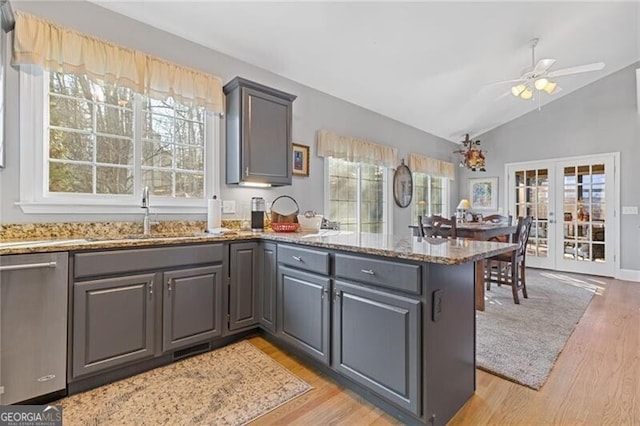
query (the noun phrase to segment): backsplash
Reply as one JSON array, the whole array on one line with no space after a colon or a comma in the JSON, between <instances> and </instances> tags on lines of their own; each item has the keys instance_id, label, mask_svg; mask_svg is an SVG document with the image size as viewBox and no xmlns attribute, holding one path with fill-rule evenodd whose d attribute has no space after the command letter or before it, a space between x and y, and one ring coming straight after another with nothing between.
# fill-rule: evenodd
<instances>
[{"instance_id":1,"label":"backsplash","mask_svg":"<svg viewBox=\"0 0 640 426\"><path fill-rule=\"evenodd\" d=\"M52 223L12 224L6 224L0 225L0 240L30 240L42 238L93 238L116 237L142 234L142 222L136 221L134 222L86 222ZM152 226L151 235L180 235L204 232L206 228L206 221L172 221L161 221L157 224ZM223 227L238 231L241 227L241 220L222 220Z\"/></svg>"}]
</instances>

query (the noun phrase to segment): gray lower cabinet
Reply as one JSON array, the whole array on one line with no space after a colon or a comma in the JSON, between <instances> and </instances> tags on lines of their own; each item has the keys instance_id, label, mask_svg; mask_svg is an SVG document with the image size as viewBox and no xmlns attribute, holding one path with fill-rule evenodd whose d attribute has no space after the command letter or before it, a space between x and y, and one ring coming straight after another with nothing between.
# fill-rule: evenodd
<instances>
[{"instance_id":1,"label":"gray lower cabinet","mask_svg":"<svg viewBox=\"0 0 640 426\"><path fill-rule=\"evenodd\" d=\"M277 334L283 340L328 365L330 361L330 299L329 295L331 278L279 265L278 270L278 299Z\"/></svg>"},{"instance_id":2,"label":"gray lower cabinet","mask_svg":"<svg viewBox=\"0 0 640 426\"><path fill-rule=\"evenodd\" d=\"M258 283L259 277L258 273L259 269L259 244L256 242L245 242L243 243L234 243L230 244L229 260L229 293L228 297L229 303L229 314L228 329L232 331L244 329L248 327L256 326L259 322L258 307Z\"/></svg>"},{"instance_id":3,"label":"gray lower cabinet","mask_svg":"<svg viewBox=\"0 0 640 426\"><path fill-rule=\"evenodd\" d=\"M273 243L262 243L260 247L260 268L259 272L261 278L258 282L259 288L258 296L259 304L259 317L261 326L272 333L276 333L276 299L277 265L277 246Z\"/></svg>"},{"instance_id":4,"label":"gray lower cabinet","mask_svg":"<svg viewBox=\"0 0 640 426\"><path fill-rule=\"evenodd\" d=\"M421 407L420 334L421 302L417 300L336 280L334 284L333 324L333 368L337 371L399 406L419 416Z\"/></svg>"},{"instance_id":5,"label":"gray lower cabinet","mask_svg":"<svg viewBox=\"0 0 640 426\"><path fill-rule=\"evenodd\" d=\"M165 272L163 276L164 285L163 302L163 352L191 345L201 341L214 338L222 334L222 311L223 307L222 298L222 279L223 269L222 265L196 268Z\"/></svg>"},{"instance_id":6,"label":"gray lower cabinet","mask_svg":"<svg viewBox=\"0 0 640 426\"><path fill-rule=\"evenodd\" d=\"M155 332L154 309L160 274L148 273L101 279L76 283L73 287L74 296L73 317L73 376L75 377L138 360L153 357L154 353Z\"/></svg>"}]
</instances>

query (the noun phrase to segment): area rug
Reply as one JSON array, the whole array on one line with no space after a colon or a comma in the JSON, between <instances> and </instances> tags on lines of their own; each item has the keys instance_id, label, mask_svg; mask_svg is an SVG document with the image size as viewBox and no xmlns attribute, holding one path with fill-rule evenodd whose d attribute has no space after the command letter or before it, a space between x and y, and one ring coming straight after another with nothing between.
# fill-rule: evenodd
<instances>
[{"instance_id":1,"label":"area rug","mask_svg":"<svg viewBox=\"0 0 640 426\"><path fill-rule=\"evenodd\" d=\"M216 350L183 360L98 388L57 401L63 406L63 424L70 425L136 424L207 425L242 425L272 410L311 389L311 386L293 374L247 341L242 341Z\"/></svg>"},{"instance_id":2,"label":"area rug","mask_svg":"<svg viewBox=\"0 0 640 426\"><path fill-rule=\"evenodd\" d=\"M541 388L549 375L555 362L598 288L602 288L603 282L593 277L527 268L526 274L528 294L528 299L524 299L520 292L520 304L516 305L513 300L511 287L492 284L491 290L485 292L486 310L476 312L476 357L477 367L488 372L537 390Z\"/></svg>"}]
</instances>

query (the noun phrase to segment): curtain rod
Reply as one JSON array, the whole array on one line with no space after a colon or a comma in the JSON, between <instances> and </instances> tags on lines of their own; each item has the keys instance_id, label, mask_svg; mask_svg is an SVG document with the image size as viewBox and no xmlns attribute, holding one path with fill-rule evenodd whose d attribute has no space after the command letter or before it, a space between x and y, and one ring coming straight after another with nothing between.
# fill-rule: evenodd
<instances>
[{"instance_id":1,"label":"curtain rod","mask_svg":"<svg viewBox=\"0 0 640 426\"><path fill-rule=\"evenodd\" d=\"M15 19L11 5L9 0L0 0L0 22L2 29L6 32L13 31L15 24Z\"/></svg>"}]
</instances>

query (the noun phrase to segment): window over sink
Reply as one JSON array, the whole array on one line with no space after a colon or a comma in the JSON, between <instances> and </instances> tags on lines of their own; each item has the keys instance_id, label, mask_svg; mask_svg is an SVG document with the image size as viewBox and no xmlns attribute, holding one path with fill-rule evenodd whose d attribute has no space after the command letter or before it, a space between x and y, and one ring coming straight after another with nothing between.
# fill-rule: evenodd
<instances>
[{"instance_id":1,"label":"window over sink","mask_svg":"<svg viewBox=\"0 0 640 426\"><path fill-rule=\"evenodd\" d=\"M22 146L42 155L27 163L24 171L32 178L40 168L42 175L41 180L36 180L27 198L37 204L52 204L50 209L57 210L67 203L75 207L78 203L95 206L108 202L110 206L138 206L142 187L149 186L155 206L204 206L205 200L212 191L217 156L213 155L219 142L218 119L201 107L182 105L171 98L156 99L138 94L130 89L109 84L80 75L32 70L21 77L21 88L33 94L20 99L26 109L32 111L31 122L43 124L33 129L33 138L23 138ZM28 172L29 164L34 170ZM29 210L28 202L25 211Z\"/></svg>"}]
</instances>

